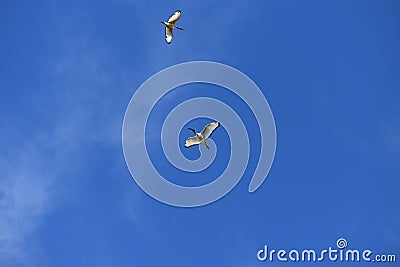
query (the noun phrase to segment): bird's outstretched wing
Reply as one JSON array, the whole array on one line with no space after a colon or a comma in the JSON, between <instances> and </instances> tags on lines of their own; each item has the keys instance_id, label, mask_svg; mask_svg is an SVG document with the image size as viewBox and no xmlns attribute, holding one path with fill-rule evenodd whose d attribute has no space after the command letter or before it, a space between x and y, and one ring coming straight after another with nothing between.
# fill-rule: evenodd
<instances>
[{"instance_id":1,"label":"bird's outstretched wing","mask_svg":"<svg viewBox=\"0 0 400 267\"><path fill-rule=\"evenodd\" d=\"M172 41L173 35L172 30L171 28L165 27L165 33L166 41L169 45Z\"/></svg>"},{"instance_id":2,"label":"bird's outstretched wing","mask_svg":"<svg viewBox=\"0 0 400 267\"><path fill-rule=\"evenodd\" d=\"M178 9L168 20L168 22L173 24L177 21L179 20L181 13L180 9L179 11Z\"/></svg>"},{"instance_id":3,"label":"bird's outstretched wing","mask_svg":"<svg viewBox=\"0 0 400 267\"><path fill-rule=\"evenodd\" d=\"M205 126L206 127L202 130L201 135L202 135L204 139L206 139L210 137L212 133L220 124L219 122L212 122Z\"/></svg>"},{"instance_id":4,"label":"bird's outstretched wing","mask_svg":"<svg viewBox=\"0 0 400 267\"><path fill-rule=\"evenodd\" d=\"M200 138L199 138L196 136L192 137L190 137L186 140L185 145L185 147L189 147L191 146L200 144L201 142Z\"/></svg>"}]
</instances>

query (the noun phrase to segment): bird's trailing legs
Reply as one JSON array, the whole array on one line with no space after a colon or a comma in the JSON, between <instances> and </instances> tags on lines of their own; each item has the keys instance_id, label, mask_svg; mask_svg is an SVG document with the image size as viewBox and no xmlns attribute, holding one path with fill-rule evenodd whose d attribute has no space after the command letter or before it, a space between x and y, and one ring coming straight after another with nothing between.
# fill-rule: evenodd
<instances>
[{"instance_id":1,"label":"bird's trailing legs","mask_svg":"<svg viewBox=\"0 0 400 267\"><path fill-rule=\"evenodd\" d=\"M204 139L201 143L206 146L207 149L209 149L209 147L205 140Z\"/></svg>"}]
</instances>

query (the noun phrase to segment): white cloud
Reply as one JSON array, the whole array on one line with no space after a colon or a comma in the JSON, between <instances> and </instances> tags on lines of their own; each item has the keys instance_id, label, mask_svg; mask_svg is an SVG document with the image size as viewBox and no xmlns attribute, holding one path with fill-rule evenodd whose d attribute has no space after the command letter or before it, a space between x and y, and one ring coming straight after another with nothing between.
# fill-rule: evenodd
<instances>
[{"instance_id":1,"label":"white cloud","mask_svg":"<svg viewBox=\"0 0 400 267\"><path fill-rule=\"evenodd\" d=\"M0 133L0 139L13 141L3 142L2 153L0 157L0 266L18 266L22 265L31 266L47 259L38 259L42 254L40 243L34 242L36 231L46 222L46 218L52 210L59 208L65 198L59 196L67 193L64 184L66 165L78 155L87 157L81 147L85 144L96 143L120 145L120 123L122 123L122 113L119 117L119 109L115 108L111 99L102 99L102 95L109 95L106 87L111 78L105 74L105 67L101 65L102 59L95 53L84 54L91 49L61 51L48 61L48 68L54 71L48 73L42 72L43 78L46 83L29 97L31 101L30 111L34 120L29 125L25 125L26 119L22 118L23 114L15 114L15 120L11 123L3 125L4 129ZM28 133L27 129L33 131Z\"/></svg>"},{"instance_id":2,"label":"white cloud","mask_svg":"<svg viewBox=\"0 0 400 267\"><path fill-rule=\"evenodd\" d=\"M25 262L29 258L30 250L25 241L40 222L40 218L52 208L52 200L51 188L55 173L41 166L43 162L38 158L39 154L33 149L25 146L13 154L11 159L7 160L3 158L0 162L0 168L3 174L0 181L0 266L9 266L18 265Z\"/></svg>"}]
</instances>

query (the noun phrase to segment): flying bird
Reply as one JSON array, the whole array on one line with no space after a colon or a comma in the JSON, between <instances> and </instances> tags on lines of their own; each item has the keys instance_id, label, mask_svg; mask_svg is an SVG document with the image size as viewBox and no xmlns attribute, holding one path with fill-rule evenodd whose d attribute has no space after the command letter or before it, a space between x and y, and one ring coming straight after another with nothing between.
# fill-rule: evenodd
<instances>
[{"instance_id":1,"label":"flying bird","mask_svg":"<svg viewBox=\"0 0 400 267\"><path fill-rule=\"evenodd\" d=\"M209 149L209 147L207 143L206 144L206 139L208 139L216 128L221 124L218 122L212 122L205 126L205 128L200 133L196 133L196 131L192 128L187 128L190 130L194 132L195 136L191 137L190 137L186 140L185 145L186 148L194 145L203 144Z\"/></svg>"},{"instance_id":2,"label":"flying bird","mask_svg":"<svg viewBox=\"0 0 400 267\"><path fill-rule=\"evenodd\" d=\"M163 21L160 22L165 25L165 33L166 41L169 45L172 41L173 35L173 29L176 28L180 30L184 30L181 28L176 26L175 23L179 20L181 13L180 9L179 11L178 9L168 20L167 22Z\"/></svg>"}]
</instances>

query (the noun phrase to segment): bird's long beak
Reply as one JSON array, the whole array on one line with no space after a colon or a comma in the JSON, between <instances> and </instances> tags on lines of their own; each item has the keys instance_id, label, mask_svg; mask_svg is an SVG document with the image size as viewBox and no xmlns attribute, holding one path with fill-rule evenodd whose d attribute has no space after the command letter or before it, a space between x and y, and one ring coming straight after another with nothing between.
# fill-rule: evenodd
<instances>
[{"instance_id":1,"label":"bird's long beak","mask_svg":"<svg viewBox=\"0 0 400 267\"><path fill-rule=\"evenodd\" d=\"M195 130L192 128L187 128L190 130L194 133L196 134Z\"/></svg>"}]
</instances>

